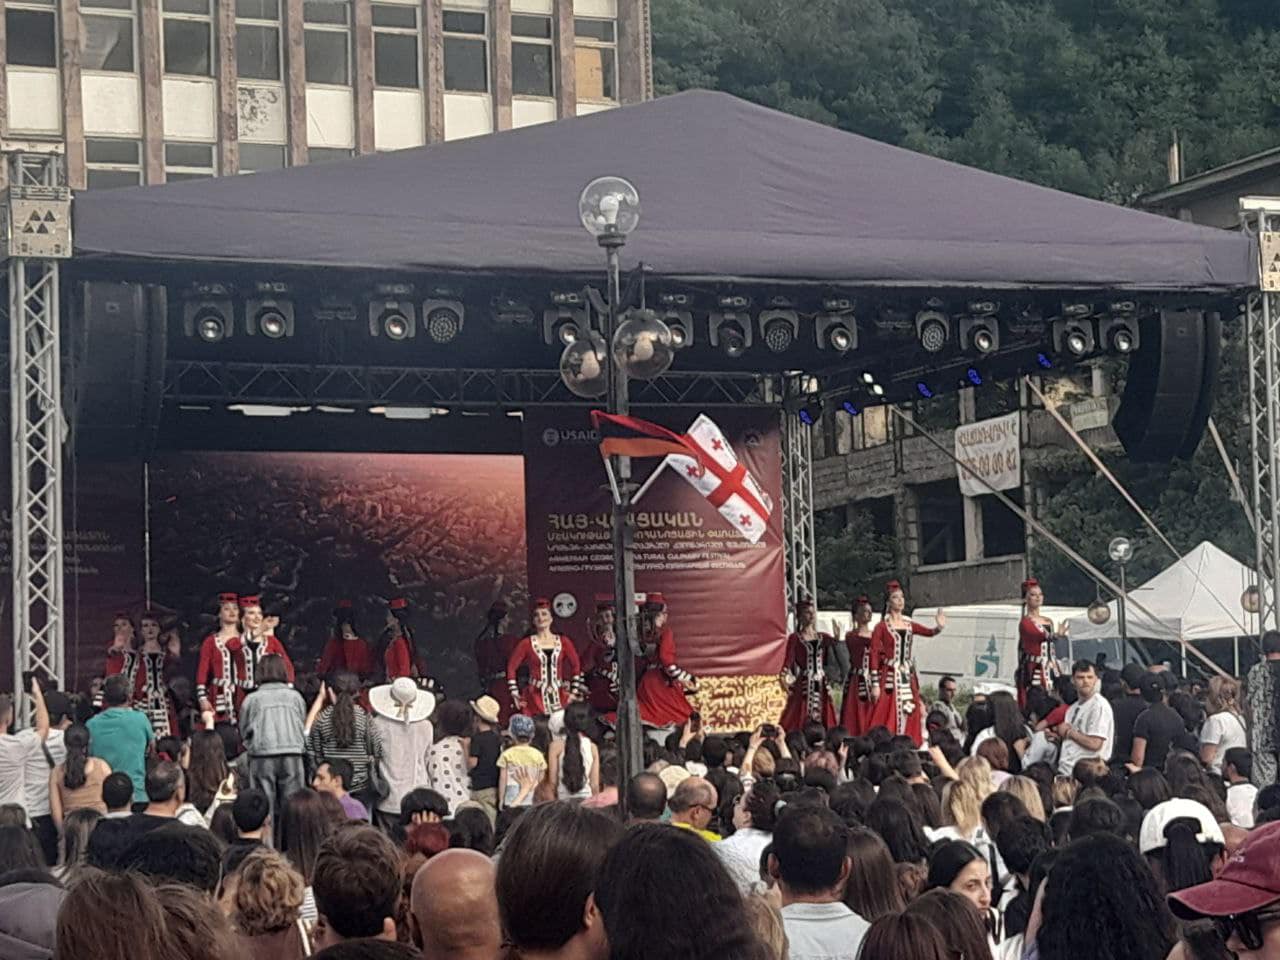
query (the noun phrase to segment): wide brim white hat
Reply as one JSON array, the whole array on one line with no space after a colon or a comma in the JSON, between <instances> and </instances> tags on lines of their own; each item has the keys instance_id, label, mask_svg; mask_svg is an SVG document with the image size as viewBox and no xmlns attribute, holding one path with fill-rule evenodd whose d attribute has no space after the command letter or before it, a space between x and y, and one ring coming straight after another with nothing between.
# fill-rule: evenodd
<instances>
[{"instance_id":1,"label":"wide brim white hat","mask_svg":"<svg viewBox=\"0 0 1280 960\"><path fill-rule=\"evenodd\" d=\"M1165 847L1168 841L1164 834L1166 827L1175 819L1185 818L1197 821L1198 827L1195 837L1199 844L1212 843L1225 847L1224 834L1209 809L1199 802L1184 798L1175 798L1155 805L1145 815L1140 826L1139 849L1143 855Z\"/></svg>"},{"instance_id":2,"label":"wide brim white hat","mask_svg":"<svg viewBox=\"0 0 1280 960\"><path fill-rule=\"evenodd\" d=\"M431 693L421 689L408 677L399 677L391 683L373 687L369 691L369 702L375 712L389 719L410 722L425 720L433 714L436 704L436 697Z\"/></svg>"}]
</instances>

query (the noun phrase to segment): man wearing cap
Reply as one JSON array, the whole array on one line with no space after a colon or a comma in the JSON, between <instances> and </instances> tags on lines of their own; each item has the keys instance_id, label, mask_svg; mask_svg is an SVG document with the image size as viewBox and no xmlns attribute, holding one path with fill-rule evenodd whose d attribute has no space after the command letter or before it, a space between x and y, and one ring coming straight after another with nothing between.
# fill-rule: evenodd
<instances>
[{"instance_id":1,"label":"man wearing cap","mask_svg":"<svg viewBox=\"0 0 1280 960\"><path fill-rule=\"evenodd\" d=\"M499 720L499 705L495 699L486 695L470 703L474 718L468 758L468 768L470 772L471 799L480 804L492 822L496 819L498 804L497 790L499 777L497 762L502 749L500 739L496 730Z\"/></svg>"},{"instance_id":2,"label":"man wearing cap","mask_svg":"<svg viewBox=\"0 0 1280 960\"><path fill-rule=\"evenodd\" d=\"M402 798L417 786L428 782L427 755L434 741L433 727L429 719L435 708L435 696L421 689L408 677L399 677L384 685L373 687L368 694L373 713L372 721L382 740L383 750L379 769L389 789L387 796L377 801L374 812L375 822L384 829L391 830L399 823Z\"/></svg>"},{"instance_id":3,"label":"man wearing cap","mask_svg":"<svg viewBox=\"0 0 1280 960\"><path fill-rule=\"evenodd\" d=\"M1110 759L1114 737L1114 722L1110 703L1099 692L1100 682L1096 666L1092 661L1080 660L1073 665L1072 682L1078 694L1078 701L1069 708L1065 720L1053 728L1062 745L1059 756L1058 771L1060 775L1070 776L1077 761L1089 757L1097 757L1105 761Z\"/></svg>"},{"instance_id":4,"label":"man wearing cap","mask_svg":"<svg viewBox=\"0 0 1280 960\"><path fill-rule=\"evenodd\" d=\"M1163 680L1158 674L1148 673L1139 682L1142 698L1147 706L1134 725L1131 755L1126 765L1130 772L1135 772L1143 767L1163 769L1166 757L1172 744L1186 730L1180 714L1168 706L1166 688ZM1121 759L1117 754L1114 759Z\"/></svg>"},{"instance_id":5,"label":"man wearing cap","mask_svg":"<svg viewBox=\"0 0 1280 960\"><path fill-rule=\"evenodd\" d=\"M1131 756L1134 725L1138 717L1147 709L1147 703L1143 700L1139 687L1141 680L1146 672L1142 666L1136 663L1127 663L1120 673L1124 693L1112 701L1115 741L1113 756L1118 764L1127 762Z\"/></svg>"},{"instance_id":6,"label":"man wearing cap","mask_svg":"<svg viewBox=\"0 0 1280 960\"><path fill-rule=\"evenodd\" d=\"M1273 823L1254 829L1213 880L1168 895L1169 904L1175 915L1185 920L1212 919L1228 950L1240 960L1280 960L1280 823Z\"/></svg>"},{"instance_id":7,"label":"man wearing cap","mask_svg":"<svg viewBox=\"0 0 1280 960\"><path fill-rule=\"evenodd\" d=\"M236 665L240 642L240 611L237 594L229 592L219 593L218 628L203 639L196 677L196 694L206 727L211 729L214 722L236 723L235 687L238 676Z\"/></svg>"}]
</instances>

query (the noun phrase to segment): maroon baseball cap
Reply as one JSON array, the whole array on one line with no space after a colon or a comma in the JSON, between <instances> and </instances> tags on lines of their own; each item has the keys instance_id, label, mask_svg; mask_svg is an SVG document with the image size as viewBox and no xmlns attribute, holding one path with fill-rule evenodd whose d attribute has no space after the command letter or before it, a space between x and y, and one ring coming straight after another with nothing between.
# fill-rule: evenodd
<instances>
[{"instance_id":1,"label":"maroon baseball cap","mask_svg":"<svg viewBox=\"0 0 1280 960\"><path fill-rule=\"evenodd\" d=\"M1184 919L1237 915L1254 911L1280 900L1280 822L1265 825L1252 831L1215 879L1168 895L1169 904L1174 913Z\"/></svg>"},{"instance_id":2,"label":"maroon baseball cap","mask_svg":"<svg viewBox=\"0 0 1280 960\"><path fill-rule=\"evenodd\" d=\"M1061 704L1052 710L1045 718L1045 722L1049 727L1053 727L1065 722L1069 707Z\"/></svg>"}]
</instances>

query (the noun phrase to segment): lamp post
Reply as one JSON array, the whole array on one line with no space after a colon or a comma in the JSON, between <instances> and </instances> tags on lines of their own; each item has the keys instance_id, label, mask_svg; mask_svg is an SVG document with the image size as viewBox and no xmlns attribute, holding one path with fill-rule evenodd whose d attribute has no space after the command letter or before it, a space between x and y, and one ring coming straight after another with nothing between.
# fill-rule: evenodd
<instances>
[{"instance_id":1,"label":"lamp post","mask_svg":"<svg viewBox=\"0 0 1280 960\"><path fill-rule=\"evenodd\" d=\"M661 375L671 364L674 349L670 329L652 312L642 310L620 320L620 251L639 222L640 206L638 193L632 183L617 177L601 177L588 184L579 198L579 215L585 229L594 236L606 255L607 291L603 336L595 331L567 346L561 360L561 376L572 392L589 399L607 395L607 412L624 416L629 413L629 378L648 379ZM618 663L619 691L617 731L620 766L620 803L625 805L626 786L631 777L643 769L640 720L636 698L635 658L641 653L636 612L631 501L634 493L629 456L614 456L611 461L618 492L613 502L611 532L617 614L615 625L615 654Z\"/></svg>"},{"instance_id":2,"label":"lamp post","mask_svg":"<svg viewBox=\"0 0 1280 960\"><path fill-rule=\"evenodd\" d=\"M1108 544L1108 553L1111 560L1119 565L1119 576L1120 594L1117 600L1117 617L1121 643L1122 665L1127 661L1129 650L1127 630L1127 599L1126 566L1133 556L1132 544L1126 537L1116 537Z\"/></svg>"}]
</instances>

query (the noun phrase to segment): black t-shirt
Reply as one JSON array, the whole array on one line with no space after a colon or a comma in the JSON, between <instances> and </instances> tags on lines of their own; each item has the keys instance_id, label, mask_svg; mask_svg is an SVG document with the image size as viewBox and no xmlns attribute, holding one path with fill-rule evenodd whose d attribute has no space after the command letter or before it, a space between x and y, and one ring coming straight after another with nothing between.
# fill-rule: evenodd
<instances>
[{"instance_id":1,"label":"black t-shirt","mask_svg":"<svg viewBox=\"0 0 1280 960\"><path fill-rule=\"evenodd\" d=\"M1131 754L1132 743L1135 722L1148 706L1147 702L1139 695L1131 695L1125 694L1112 702L1115 741L1112 756L1113 761L1127 762Z\"/></svg>"},{"instance_id":2,"label":"black t-shirt","mask_svg":"<svg viewBox=\"0 0 1280 960\"><path fill-rule=\"evenodd\" d=\"M495 731L489 730L472 735L469 755L479 761L471 771L471 788L476 791L497 787L499 778L497 763L501 750L500 739Z\"/></svg>"},{"instance_id":3,"label":"black t-shirt","mask_svg":"<svg viewBox=\"0 0 1280 960\"><path fill-rule=\"evenodd\" d=\"M1133 737L1146 739L1146 748L1143 767L1162 769L1172 743L1186 731L1180 715L1166 704L1157 703L1151 705L1138 717L1133 729Z\"/></svg>"}]
</instances>

